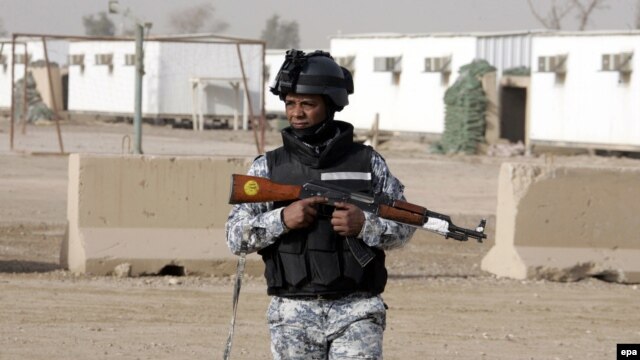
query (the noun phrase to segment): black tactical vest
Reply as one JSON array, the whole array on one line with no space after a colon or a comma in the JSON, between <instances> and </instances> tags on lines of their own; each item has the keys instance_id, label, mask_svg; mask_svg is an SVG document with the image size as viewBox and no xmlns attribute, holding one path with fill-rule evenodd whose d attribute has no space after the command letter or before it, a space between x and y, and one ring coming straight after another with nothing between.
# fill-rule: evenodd
<instances>
[{"instance_id":1,"label":"black tactical vest","mask_svg":"<svg viewBox=\"0 0 640 360\"><path fill-rule=\"evenodd\" d=\"M374 294L382 293L386 284L387 274L384 263L385 255L382 250L374 248L375 258L364 268L356 261L345 242L345 238L334 232L330 223L332 207L320 206L318 219L311 227L304 229L292 230L282 236L272 245L259 251L265 263L265 275L267 282L269 295L289 296L293 295L344 294L359 291L365 291ZM340 136L325 149L319 156L287 132L283 132L284 146L267 153L267 159L271 180L282 183L301 185L310 180L323 180L355 191L372 194L371 171L372 148L352 142L353 129L350 124L336 121L342 131ZM290 203L276 203L275 208L284 207Z\"/></svg>"}]
</instances>

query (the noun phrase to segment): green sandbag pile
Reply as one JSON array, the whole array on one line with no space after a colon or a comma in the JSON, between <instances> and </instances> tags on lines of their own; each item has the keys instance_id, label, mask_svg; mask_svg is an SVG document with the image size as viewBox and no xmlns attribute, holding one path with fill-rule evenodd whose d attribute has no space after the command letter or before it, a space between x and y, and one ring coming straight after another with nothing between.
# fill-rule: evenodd
<instances>
[{"instance_id":1,"label":"green sandbag pile","mask_svg":"<svg viewBox=\"0 0 640 360\"><path fill-rule=\"evenodd\" d=\"M26 85L26 98L27 102L26 106L27 110L26 116L27 122L34 122L40 119L52 120L54 117L54 113L44 102L39 92L36 87L36 82L31 72L27 72L26 83L24 77L16 82L14 93L16 93L14 115L16 119L21 119L23 115L23 98L24 88Z\"/></svg>"},{"instance_id":2,"label":"green sandbag pile","mask_svg":"<svg viewBox=\"0 0 640 360\"><path fill-rule=\"evenodd\" d=\"M503 76L507 75L514 76L530 76L531 74L531 70L529 67L523 66L518 66L520 67L508 68L510 69L505 69L502 73Z\"/></svg>"},{"instance_id":3,"label":"green sandbag pile","mask_svg":"<svg viewBox=\"0 0 640 360\"><path fill-rule=\"evenodd\" d=\"M483 142L486 124L485 113L488 101L482 87L481 79L484 74L497 70L485 60L474 60L473 62L461 67L459 71L459 76L455 83L445 92L444 100L445 104L445 128L439 143L434 144L432 152L446 154L457 153L476 154L479 143Z\"/></svg>"}]
</instances>

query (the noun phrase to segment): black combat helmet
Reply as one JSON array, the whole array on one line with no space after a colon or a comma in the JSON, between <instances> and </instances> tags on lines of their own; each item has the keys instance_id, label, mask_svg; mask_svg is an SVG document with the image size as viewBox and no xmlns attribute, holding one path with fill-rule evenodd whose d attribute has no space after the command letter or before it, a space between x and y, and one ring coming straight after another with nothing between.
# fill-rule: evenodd
<instances>
[{"instance_id":1,"label":"black combat helmet","mask_svg":"<svg viewBox=\"0 0 640 360\"><path fill-rule=\"evenodd\" d=\"M317 50L307 54L299 50L291 49L286 52L285 60L280 69L274 82L270 87L270 91L284 100L288 93L311 94L323 95L335 104L334 111L341 111L348 103L348 95L353 93L353 81L351 73L345 68L338 65L328 52Z\"/></svg>"}]
</instances>

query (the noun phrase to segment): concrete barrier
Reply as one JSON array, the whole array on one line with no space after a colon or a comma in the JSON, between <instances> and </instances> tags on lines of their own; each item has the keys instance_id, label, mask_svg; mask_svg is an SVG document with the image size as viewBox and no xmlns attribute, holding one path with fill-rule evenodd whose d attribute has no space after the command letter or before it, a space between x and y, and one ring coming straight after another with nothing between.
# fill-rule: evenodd
<instances>
[{"instance_id":1,"label":"concrete barrier","mask_svg":"<svg viewBox=\"0 0 640 360\"><path fill-rule=\"evenodd\" d=\"M235 274L236 257L230 254L225 242L224 225L231 207L227 204L230 190L230 174L235 173L246 173L251 159L235 159L200 157L122 156L72 154L69 158L68 215L68 233L62 247L61 264L73 272L103 275L113 273L117 269L131 275L185 272L224 275ZM262 262L256 255L249 255L247 263L247 273L257 275L262 273Z\"/></svg>"},{"instance_id":2,"label":"concrete barrier","mask_svg":"<svg viewBox=\"0 0 640 360\"><path fill-rule=\"evenodd\" d=\"M495 245L482 260L481 268L499 276L521 279L530 278L563 281L573 281L592 276L615 282L640 283L640 224L638 220L640 212L640 168L546 166L518 163L504 163L501 168L499 178L498 201Z\"/></svg>"}]
</instances>

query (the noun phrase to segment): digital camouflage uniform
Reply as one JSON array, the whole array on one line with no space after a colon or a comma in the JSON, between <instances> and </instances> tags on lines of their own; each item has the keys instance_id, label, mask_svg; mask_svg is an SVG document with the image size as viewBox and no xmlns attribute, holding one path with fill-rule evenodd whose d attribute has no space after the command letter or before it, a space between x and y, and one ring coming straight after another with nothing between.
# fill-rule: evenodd
<instances>
[{"instance_id":1,"label":"digital camouflage uniform","mask_svg":"<svg viewBox=\"0 0 640 360\"><path fill-rule=\"evenodd\" d=\"M386 315L384 303L380 295L355 293L336 300L321 299L303 300L274 296L268 309L267 315L272 341L272 352L275 359L327 359L327 353L330 359L348 358L353 359L382 359L382 341ZM234 254L239 254L242 240L247 243L248 252L255 252L276 242L279 236L288 231L281 221L282 208L275 209L272 202L266 203L247 203L235 205L230 213L226 226L228 246ZM415 228L380 218L375 215L365 212L365 223L358 237L370 246L385 250L399 247L405 244L414 232ZM390 172L383 158L374 151L371 158L372 180L374 193L384 193L395 199L403 199L403 186ZM266 156L261 156L255 160L248 172L249 175L269 178L269 173Z\"/></svg>"},{"instance_id":2,"label":"digital camouflage uniform","mask_svg":"<svg viewBox=\"0 0 640 360\"><path fill-rule=\"evenodd\" d=\"M267 317L272 339L271 348L275 359L327 359L327 353L329 359L382 359L382 342L385 325L385 306L380 296L366 296L359 294L353 294L338 300L296 300L274 296L267 312Z\"/></svg>"}]
</instances>

